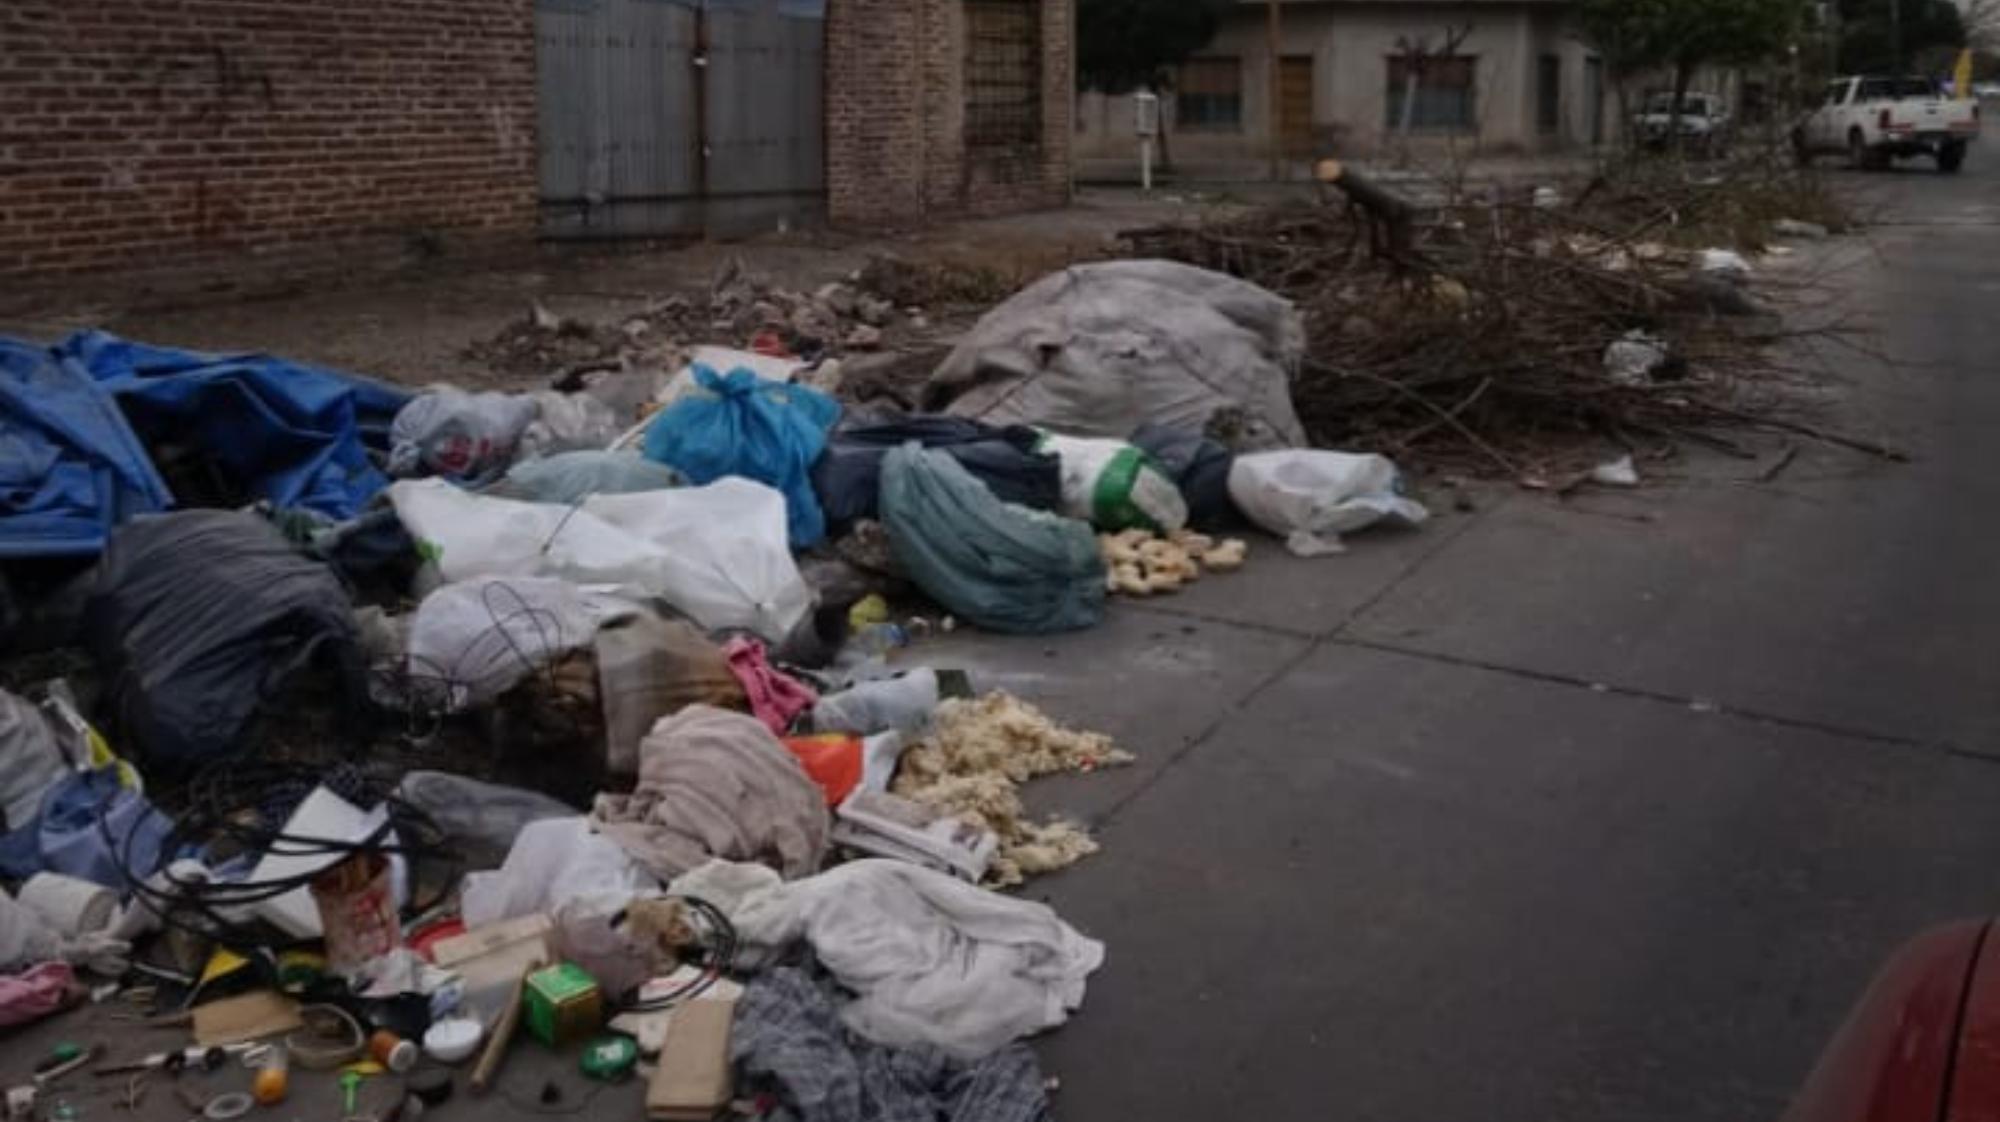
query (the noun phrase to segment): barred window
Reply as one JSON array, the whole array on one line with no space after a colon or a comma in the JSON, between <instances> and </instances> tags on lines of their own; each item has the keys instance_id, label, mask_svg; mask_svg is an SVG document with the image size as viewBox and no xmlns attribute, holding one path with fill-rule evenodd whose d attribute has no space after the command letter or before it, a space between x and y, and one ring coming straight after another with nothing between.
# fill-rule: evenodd
<instances>
[{"instance_id":1,"label":"barred window","mask_svg":"<svg viewBox=\"0 0 2000 1122\"><path fill-rule=\"evenodd\" d=\"M1242 67L1239 59L1228 57L1199 57L1189 59L1180 66L1175 90L1177 127L1186 130L1236 131L1240 129L1242 121Z\"/></svg>"},{"instance_id":2,"label":"barred window","mask_svg":"<svg viewBox=\"0 0 2000 1122\"><path fill-rule=\"evenodd\" d=\"M1039 0L966 0L965 141L971 147L1031 147L1039 142L1041 129L1041 24Z\"/></svg>"},{"instance_id":3,"label":"barred window","mask_svg":"<svg viewBox=\"0 0 2000 1122\"><path fill-rule=\"evenodd\" d=\"M1424 58L1418 69L1411 123L1414 129L1469 130L1477 127L1474 80L1476 71L1475 56L1453 55ZM1401 127L1412 62L1406 56L1392 56L1387 61L1387 126L1392 129Z\"/></svg>"}]
</instances>

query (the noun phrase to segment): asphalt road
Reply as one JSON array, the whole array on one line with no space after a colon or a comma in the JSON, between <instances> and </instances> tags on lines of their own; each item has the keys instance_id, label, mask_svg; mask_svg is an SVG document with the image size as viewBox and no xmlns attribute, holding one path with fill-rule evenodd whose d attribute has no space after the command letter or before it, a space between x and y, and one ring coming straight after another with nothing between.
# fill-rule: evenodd
<instances>
[{"instance_id":1,"label":"asphalt road","mask_svg":"<svg viewBox=\"0 0 2000 1122\"><path fill-rule=\"evenodd\" d=\"M1060 783L1038 797L1097 826L1105 852L1031 890L1111 947L1081 1015L1044 1045L1065 1119L1775 1119L1872 970L1901 940L1933 923L2000 910L2000 581L1999 385L1992 341L2000 291L2000 142L1989 141L1956 178L1916 164L1890 175L1831 171L1878 221L1865 237L1811 245L1774 267L1787 280L1821 287L1802 319L1876 329L1867 346L1898 361L1822 344L1806 356L1834 391L1825 419L1911 448L1907 466L1810 445L1768 484L1776 443L1754 464L1718 458L1648 468L1658 481L1636 496L1585 496L1567 504L1513 492L1412 535L1356 539L1349 555L1306 563L1259 554L1246 574L1169 603L1119 607L1110 626L1076 638L971 643L928 651L1118 735L1145 757L1136 769Z\"/></svg>"}]
</instances>

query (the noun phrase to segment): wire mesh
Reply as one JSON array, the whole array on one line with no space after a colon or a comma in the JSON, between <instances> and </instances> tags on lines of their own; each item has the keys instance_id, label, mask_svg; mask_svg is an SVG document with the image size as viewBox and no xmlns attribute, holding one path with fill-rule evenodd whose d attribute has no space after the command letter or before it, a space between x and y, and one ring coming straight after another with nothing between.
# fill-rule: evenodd
<instances>
[{"instance_id":1,"label":"wire mesh","mask_svg":"<svg viewBox=\"0 0 2000 1122\"><path fill-rule=\"evenodd\" d=\"M967 0L965 7L967 33L965 75L965 137L971 147L1027 147L1039 144L1041 131L1041 17L1039 0Z\"/></svg>"}]
</instances>

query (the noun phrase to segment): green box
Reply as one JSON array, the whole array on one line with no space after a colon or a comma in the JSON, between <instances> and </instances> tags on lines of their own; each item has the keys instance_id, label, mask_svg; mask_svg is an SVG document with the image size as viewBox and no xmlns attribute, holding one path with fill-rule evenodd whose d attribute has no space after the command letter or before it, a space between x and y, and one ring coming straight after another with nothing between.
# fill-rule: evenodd
<instances>
[{"instance_id":1,"label":"green box","mask_svg":"<svg viewBox=\"0 0 2000 1122\"><path fill-rule=\"evenodd\" d=\"M528 974L523 991L523 1018L530 1034L551 1048L561 1048L590 1036L602 1025L603 1001L601 988L589 974L573 964L563 963Z\"/></svg>"}]
</instances>

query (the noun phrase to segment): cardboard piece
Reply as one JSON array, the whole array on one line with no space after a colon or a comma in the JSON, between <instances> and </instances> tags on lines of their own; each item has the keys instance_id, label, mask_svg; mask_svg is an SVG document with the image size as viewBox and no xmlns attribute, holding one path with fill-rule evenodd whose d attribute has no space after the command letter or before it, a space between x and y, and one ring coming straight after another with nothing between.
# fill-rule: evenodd
<instances>
[{"instance_id":1,"label":"cardboard piece","mask_svg":"<svg viewBox=\"0 0 2000 1122\"><path fill-rule=\"evenodd\" d=\"M335 839L360 842L376 835L388 822L389 810L386 803L366 812L320 785L305 798L287 820L282 832L292 838ZM280 842L270 847L252 870L249 880L260 882L285 879L320 872L346 859L345 853L329 853L322 847ZM303 886L250 906L251 914L272 924L296 940L318 938L323 934L319 910L307 888ZM401 856L391 858L396 897L399 905L405 893ZM393 833L383 839L391 845L395 841Z\"/></svg>"},{"instance_id":2,"label":"cardboard piece","mask_svg":"<svg viewBox=\"0 0 2000 1122\"><path fill-rule=\"evenodd\" d=\"M714 1117L728 1105L733 1093L729 1041L735 1006L733 1002L694 1001L679 1008L667 1031L658 1066L645 1094L647 1117L655 1122L701 1122Z\"/></svg>"},{"instance_id":3,"label":"cardboard piece","mask_svg":"<svg viewBox=\"0 0 2000 1122\"><path fill-rule=\"evenodd\" d=\"M257 990L208 1002L192 1009L192 1031L196 1044L203 1048L244 1042L291 1032L303 1027L296 1000L275 991Z\"/></svg>"}]
</instances>

